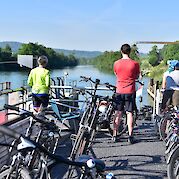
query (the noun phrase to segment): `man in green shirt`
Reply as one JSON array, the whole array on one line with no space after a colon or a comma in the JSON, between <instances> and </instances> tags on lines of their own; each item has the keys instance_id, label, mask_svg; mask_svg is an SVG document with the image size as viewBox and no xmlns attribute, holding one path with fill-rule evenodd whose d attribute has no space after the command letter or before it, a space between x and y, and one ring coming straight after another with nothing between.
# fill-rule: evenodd
<instances>
[{"instance_id":1,"label":"man in green shirt","mask_svg":"<svg viewBox=\"0 0 179 179\"><path fill-rule=\"evenodd\" d=\"M38 64L39 66L31 70L31 71L28 78L28 85L32 87L32 94L33 106L36 113L38 113L42 112L42 110L48 106L49 98L50 79L50 75L49 70L45 69L48 63L48 58L45 56L40 56L38 59Z\"/></svg>"}]
</instances>

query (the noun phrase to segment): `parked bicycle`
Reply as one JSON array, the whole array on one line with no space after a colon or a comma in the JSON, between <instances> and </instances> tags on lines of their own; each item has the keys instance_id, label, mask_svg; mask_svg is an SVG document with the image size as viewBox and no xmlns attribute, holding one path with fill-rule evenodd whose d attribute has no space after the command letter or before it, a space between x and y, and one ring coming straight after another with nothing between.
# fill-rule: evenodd
<instances>
[{"instance_id":1,"label":"parked bicycle","mask_svg":"<svg viewBox=\"0 0 179 179\"><path fill-rule=\"evenodd\" d=\"M91 158L91 157L85 155L80 157L75 161L72 161L56 154L54 154L49 151L43 146L41 144L34 141L22 135L11 129L4 126L0 126L0 132L11 137L15 138L18 142L17 147L16 147L19 153L17 154L20 154L16 157L11 165L3 169L0 173L0 178L3 179L9 178L10 179L36 179L34 178L43 179L50 179L51 177L51 173L52 169L56 164L60 163L64 163L68 165L73 165L79 167L80 171L80 176L77 178L84 179L88 178L90 179L97 178L102 177L100 178L105 178L106 175L104 174L105 166L104 162L100 160ZM30 171L26 166L24 161L27 161L30 156L26 155L29 151L31 151L34 150L38 151L40 156L38 168L34 169ZM46 157L43 156L49 156L47 157L53 159L54 163L53 161L50 165L48 162ZM114 178L113 176L110 178Z\"/></svg>"},{"instance_id":2,"label":"parked bicycle","mask_svg":"<svg viewBox=\"0 0 179 179\"><path fill-rule=\"evenodd\" d=\"M91 100L86 109L82 117L80 122L80 126L77 134L75 137L75 139L70 156L70 159L74 160L79 156L83 154L88 154L91 148L95 138L96 133L98 129L99 123L99 119L101 119L101 114L100 107L102 102L106 100L106 97L98 95L96 93L97 90L99 85L102 85L100 84L100 80L96 79L94 82L91 78L85 77L80 77L86 82L88 82L89 81L94 84L92 87L93 91L92 92L86 91L91 97ZM75 169L74 168L70 168L69 171L69 178L71 177ZM106 84L103 84L103 85L107 86L106 85Z\"/></svg>"}]
</instances>

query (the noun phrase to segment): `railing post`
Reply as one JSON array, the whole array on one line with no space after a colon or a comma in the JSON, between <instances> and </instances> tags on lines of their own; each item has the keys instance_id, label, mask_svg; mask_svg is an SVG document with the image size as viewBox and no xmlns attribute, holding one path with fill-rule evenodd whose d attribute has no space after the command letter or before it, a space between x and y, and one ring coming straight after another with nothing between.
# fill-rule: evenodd
<instances>
[{"instance_id":1,"label":"railing post","mask_svg":"<svg viewBox=\"0 0 179 179\"><path fill-rule=\"evenodd\" d=\"M5 94L5 104L9 104L9 94ZM9 110L5 109L5 122L9 121L8 120L8 114L7 116L8 111Z\"/></svg>"},{"instance_id":2,"label":"railing post","mask_svg":"<svg viewBox=\"0 0 179 179\"><path fill-rule=\"evenodd\" d=\"M153 111L152 118L154 121L154 119L156 112L156 100L157 88L157 84L155 82L154 87L154 96L153 107Z\"/></svg>"},{"instance_id":3,"label":"railing post","mask_svg":"<svg viewBox=\"0 0 179 179\"><path fill-rule=\"evenodd\" d=\"M160 105L160 94L159 85L159 81L157 81L156 84L156 114L159 115L160 113L160 107L159 109Z\"/></svg>"}]
</instances>

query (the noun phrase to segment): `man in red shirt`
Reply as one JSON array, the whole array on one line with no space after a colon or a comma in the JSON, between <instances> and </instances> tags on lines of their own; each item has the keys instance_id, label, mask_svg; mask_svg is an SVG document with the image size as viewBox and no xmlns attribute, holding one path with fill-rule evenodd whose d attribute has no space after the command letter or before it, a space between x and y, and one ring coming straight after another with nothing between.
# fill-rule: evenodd
<instances>
[{"instance_id":1,"label":"man in red shirt","mask_svg":"<svg viewBox=\"0 0 179 179\"><path fill-rule=\"evenodd\" d=\"M117 89L116 93L116 117L114 121L114 125L113 140L117 141L116 140L117 132L118 127L119 127L121 115L123 110L125 110L127 114L127 121L129 136L128 141L131 145L132 144L134 143L133 132L133 117L132 113L135 109L135 95L136 91L135 86L135 80L139 77L140 71L139 63L133 60L129 57L129 55L131 51L131 47L127 44L122 44L121 49L122 58L118 60L114 63L114 72L117 78L117 82L116 85Z\"/></svg>"}]
</instances>

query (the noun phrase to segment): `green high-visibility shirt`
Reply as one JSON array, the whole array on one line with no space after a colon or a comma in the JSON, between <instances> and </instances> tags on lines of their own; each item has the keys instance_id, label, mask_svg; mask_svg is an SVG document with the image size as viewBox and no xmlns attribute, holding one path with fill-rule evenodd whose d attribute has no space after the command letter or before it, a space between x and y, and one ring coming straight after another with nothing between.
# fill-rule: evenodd
<instances>
[{"instance_id":1,"label":"green high-visibility shirt","mask_svg":"<svg viewBox=\"0 0 179 179\"><path fill-rule=\"evenodd\" d=\"M49 93L50 83L50 75L49 70L46 69L41 67L37 67L33 69L32 69L29 75L28 80L28 85L32 87L32 93L37 94L47 94Z\"/></svg>"}]
</instances>

